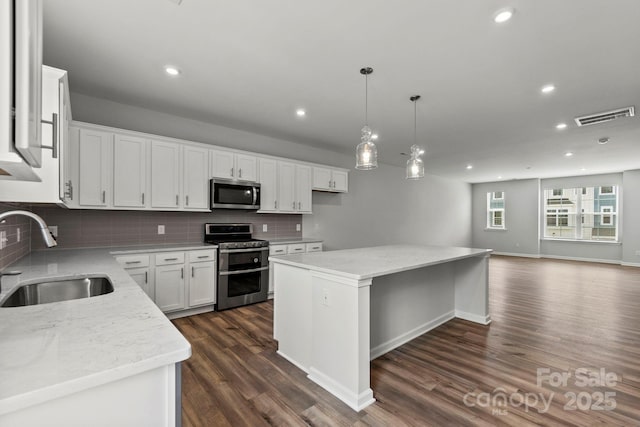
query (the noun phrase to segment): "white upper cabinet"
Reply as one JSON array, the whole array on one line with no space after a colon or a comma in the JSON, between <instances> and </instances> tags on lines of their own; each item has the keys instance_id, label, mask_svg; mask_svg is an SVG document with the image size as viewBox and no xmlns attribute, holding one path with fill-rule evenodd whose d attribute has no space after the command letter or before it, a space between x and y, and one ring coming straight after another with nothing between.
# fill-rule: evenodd
<instances>
[{"instance_id":1,"label":"white upper cabinet","mask_svg":"<svg viewBox=\"0 0 640 427\"><path fill-rule=\"evenodd\" d=\"M201 148L189 146L185 146L183 150L184 164L184 205L185 209L208 209L209 169L209 150Z\"/></svg>"},{"instance_id":2,"label":"white upper cabinet","mask_svg":"<svg viewBox=\"0 0 640 427\"><path fill-rule=\"evenodd\" d=\"M248 181L257 181L257 157L251 155L236 153L230 151L218 150L211 150L211 176L215 178L234 179Z\"/></svg>"},{"instance_id":3,"label":"white upper cabinet","mask_svg":"<svg viewBox=\"0 0 640 427\"><path fill-rule=\"evenodd\" d=\"M86 206L105 207L109 205L111 201L111 178L113 163L113 134L94 130L85 129L81 129L79 133L78 156L79 160L78 171L79 169L78 184L78 202L80 206Z\"/></svg>"},{"instance_id":4,"label":"white upper cabinet","mask_svg":"<svg viewBox=\"0 0 640 427\"><path fill-rule=\"evenodd\" d=\"M297 213L312 213L312 186L311 167L304 165L296 165L295 185L296 189L296 204L295 209Z\"/></svg>"},{"instance_id":5,"label":"white upper cabinet","mask_svg":"<svg viewBox=\"0 0 640 427\"><path fill-rule=\"evenodd\" d=\"M313 190L327 191L332 192L348 192L348 174L346 171L320 167L313 167Z\"/></svg>"},{"instance_id":6,"label":"white upper cabinet","mask_svg":"<svg viewBox=\"0 0 640 427\"><path fill-rule=\"evenodd\" d=\"M181 161L180 154L180 145L173 143L155 141L151 141L151 207L156 208L178 209L180 206L180 167Z\"/></svg>"},{"instance_id":7,"label":"white upper cabinet","mask_svg":"<svg viewBox=\"0 0 640 427\"><path fill-rule=\"evenodd\" d=\"M141 208L146 206L147 202L145 199L146 185L146 169L148 141L142 138L125 135L120 135L116 134L114 144L114 170L113 207L136 207Z\"/></svg>"},{"instance_id":8,"label":"white upper cabinet","mask_svg":"<svg viewBox=\"0 0 640 427\"><path fill-rule=\"evenodd\" d=\"M261 203L260 212L274 212L278 210L278 171L277 162L275 159L265 158L261 158L258 160L259 166L259 181L261 185Z\"/></svg>"},{"instance_id":9,"label":"white upper cabinet","mask_svg":"<svg viewBox=\"0 0 640 427\"><path fill-rule=\"evenodd\" d=\"M295 180L296 174L295 170L296 166L294 163L284 162L278 162L278 210L281 212L295 212L296 204L296 197Z\"/></svg>"}]
</instances>

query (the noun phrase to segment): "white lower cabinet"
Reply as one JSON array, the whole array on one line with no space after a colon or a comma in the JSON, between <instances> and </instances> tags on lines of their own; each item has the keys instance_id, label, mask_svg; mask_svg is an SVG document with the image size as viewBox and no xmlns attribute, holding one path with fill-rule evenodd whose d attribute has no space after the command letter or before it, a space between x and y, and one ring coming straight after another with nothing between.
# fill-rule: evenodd
<instances>
[{"instance_id":1,"label":"white lower cabinet","mask_svg":"<svg viewBox=\"0 0 640 427\"><path fill-rule=\"evenodd\" d=\"M316 252L323 250L323 242L313 242L311 243L301 243L281 244L269 245L269 255L272 256ZM270 268L269 287L269 292L268 294L269 298L273 298L274 294L274 281L273 270Z\"/></svg>"},{"instance_id":2,"label":"white lower cabinet","mask_svg":"<svg viewBox=\"0 0 640 427\"><path fill-rule=\"evenodd\" d=\"M216 265L217 255L216 249L194 250L170 252L161 252L146 254L122 255L116 256L116 260L124 267L127 272L164 313L170 313L171 317L194 314L197 309L211 309L216 300L216 281L217 269Z\"/></svg>"}]
</instances>

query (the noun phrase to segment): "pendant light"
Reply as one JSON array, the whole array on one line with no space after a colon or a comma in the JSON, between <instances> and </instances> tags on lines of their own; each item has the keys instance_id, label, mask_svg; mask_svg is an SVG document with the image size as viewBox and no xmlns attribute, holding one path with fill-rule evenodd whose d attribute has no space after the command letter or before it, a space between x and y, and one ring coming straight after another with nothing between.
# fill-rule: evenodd
<instances>
[{"instance_id":1,"label":"pendant light","mask_svg":"<svg viewBox=\"0 0 640 427\"><path fill-rule=\"evenodd\" d=\"M424 177L424 164L421 158L422 154L424 154L424 150L417 145L417 102L420 98L420 95L415 95L410 97L410 101L414 102L414 143L411 147L411 158L407 161L406 172L406 179L419 179Z\"/></svg>"},{"instance_id":2,"label":"pendant light","mask_svg":"<svg viewBox=\"0 0 640 427\"><path fill-rule=\"evenodd\" d=\"M361 170L370 170L378 167L377 160L377 150L376 146L372 141L372 131L368 124L368 77L373 71L372 67L361 68L360 73L365 76L365 125L361 130L361 143L357 146L356 153L356 164L355 168Z\"/></svg>"}]
</instances>

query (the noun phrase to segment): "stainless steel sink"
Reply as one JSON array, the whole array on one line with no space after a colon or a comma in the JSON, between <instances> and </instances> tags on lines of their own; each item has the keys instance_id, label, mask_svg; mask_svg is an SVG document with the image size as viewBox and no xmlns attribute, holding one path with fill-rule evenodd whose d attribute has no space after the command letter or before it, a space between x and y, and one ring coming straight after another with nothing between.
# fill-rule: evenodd
<instances>
[{"instance_id":1,"label":"stainless steel sink","mask_svg":"<svg viewBox=\"0 0 640 427\"><path fill-rule=\"evenodd\" d=\"M113 292L114 288L109 279L103 276L87 277L67 279L55 279L23 285L16 288L2 303L1 307L15 307L50 303L55 302L86 298L107 294Z\"/></svg>"}]
</instances>

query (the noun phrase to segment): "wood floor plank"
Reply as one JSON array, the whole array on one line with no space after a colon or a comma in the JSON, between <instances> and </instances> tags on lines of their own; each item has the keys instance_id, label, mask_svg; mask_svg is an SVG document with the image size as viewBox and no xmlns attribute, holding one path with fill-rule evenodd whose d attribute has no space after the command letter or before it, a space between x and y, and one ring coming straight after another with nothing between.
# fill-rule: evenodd
<instances>
[{"instance_id":1,"label":"wood floor plank","mask_svg":"<svg viewBox=\"0 0 640 427\"><path fill-rule=\"evenodd\" d=\"M192 344L193 356L183 364L183 426L303 426L519 426L537 425L592 426L599 425L640 426L640 269L606 264L493 256L490 261L489 276L491 325L485 326L458 319L454 319L371 362L371 382L377 402L357 413L307 378L306 374L277 354L277 342L273 340L273 302L267 302L216 313L212 312L175 320L175 324ZM537 368L544 368L555 373L574 373L577 368L588 368L593 379L600 369L617 374L619 380L615 386L586 387L577 385L573 376L564 384L537 383ZM572 393L591 399L598 392L615 392L615 410L566 409ZM550 402L548 409L541 400L535 405L484 405L478 396L495 397L500 390L511 396L542 396Z\"/></svg>"}]
</instances>

